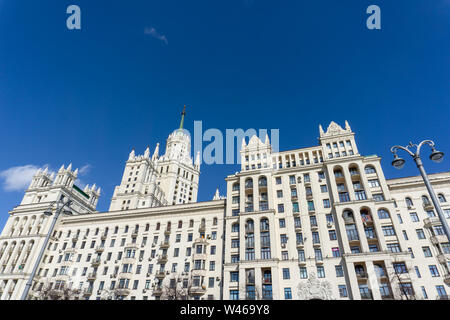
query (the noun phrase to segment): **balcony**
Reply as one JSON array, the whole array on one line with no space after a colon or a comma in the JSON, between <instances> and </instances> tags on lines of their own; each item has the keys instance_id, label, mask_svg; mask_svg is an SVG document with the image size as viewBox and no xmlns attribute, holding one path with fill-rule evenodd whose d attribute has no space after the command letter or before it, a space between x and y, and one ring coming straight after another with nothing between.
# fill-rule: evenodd
<instances>
[{"instance_id":1,"label":"balcony","mask_svg":"<svg viewBox=\"0 0 450 320\"><path fill-rule=\"evenodd\" d=\"M377 241L377 238L375 234L373 233L367 233L366 231L366 237L369 242L372 242Z\"/></svg>"},{"instance_id":2,"label":"balcony","mask_svg":"<svg viewBox=\"0 0 450 320\"><path fill-rule=\"evenodd\" d=\"M122 265L123 264L130 264L135 262L136 261L136 257L134 256L125 256L123 259Z\"/></svg>"},{"instance_id":3,"label":"balcony","mask_svg":"<svg viewBox=\"0 0 450 320\"><path fill-rule=\"evenodd\" d=\"M199 227L198 231L201 232L199 233L205 232L206 228L205 224L201 224Z\"/></svg>"},{"instance_id":4,"label":"balcony","mask_svg":"<svg viewBox=\"0 0 450 320\"><path fill-rule=\"evenodd\" d=\"M95 250L96 253L102 253L104 250L104 246L97 246Z\"/></svg>"},{"instance_id":5,"label":"balcony","mask_svg":"<svg viewBox=\"0 0 450 320\"><path fill-rule=\"evenodd\" d=\"M424 225L425 227L429 227L439 225L441 225L440 219L437 217L430 217L423 220L424 221Z\"/></svg>"},{"instance_id":6,"label":"balcony","mask_svg":"<svg viewBox=\"0 0 450 320\"><path fill-rule=\"evenodd\" d=\"M132 273L127 271L123 272L120 272L118 276L119 279L131 279L132 277Z\"/></svg>"},{"instance_id":7,"label":"balcony","mask_svg":"<svg viewBox=\"0 0 450 320\"><path fill-rule=\"evenodd\" d=\"M157 273L156 273L155 277L158 279L162 279L166 276L166 272L165 271L161 271L161 270Z\"/></svg>"},{"instance_id":8,"label":"balcony","mask_svg":"<svg viewBox=\"0 0 450 320\"><path fill-rule=\"evenodd\" d=\"M171 229L167 229L164 231L164 235L170 235L171 233Z\"/></svg>"},{"instance_id":9,"label":"balcony","mask_svg":"<svg viewBox=\"0 0 450 320\"><path fill-rule=\"evenodd\" d=\"M161 241L160 248L169 248L170 244L169 245L169 241L163 241L162 243Z\"/></svg>"},{"instance_id":10,"label":"balcony","mask_svg":"<svg viewBox=\"0 0 450 320\"><path fill-rule=\"evenodd\" d=\"M450 273L449 273L445 275L444 276L444 282L445 284L450 286Z\"/></svg>"},{"instance_id":11,"label":"balcony","mask_svg":"<svg viewBox=\"0 0 450 320\"><path fill-rule=\"evenodd\" d=\"M321 245L321 243L317 241L318 242L313 242L313 247L320 247Z\"/></svg>"},{"instance_id":12,"label":"balcony","mask_svg":"<svg viewBox=\"0 0 450 320\"><path fill-rule=\"evenodd\" d=\"M424 210L433 210L434 208L433 204L430 202L425 203L421 204L423 205Z\"/></svg>"},{"instance_id":13,"label":"balcony","mask_svg":"<svg viewBox=\"0 0 450 320\"><path fill-rule=\"evenodd\" d=\"M431 237L431 239L432 243L436 245L440 243L444 243L448 242L448 240L445 234L441 234L443 235L435 235Z\"/></svg>"},{"instance_id":14,"label":"balcony","mask_svg":"<svg viewBox=\"0 0 450 320\"><path fill-rule=\"evenodd\" d=\"M304 248L304 242L297 242L296 245L297 248Z\"/></svg>"},{"instance_id":15,"label":"balcony","mask_svg":"<svg viewBox=\"0 0 450 320\"><path fill-rule=\"evenodd\" d=\"M93 289L91 286L90 288L84 289L83 292L83 296L88 296L92 295Z\"/></svg>"},{"instance_id":16,"label":"balcony","mask_svg":"<svg viewBox=\"0 0 450 320\"><path fill-rule=\"evenodd\" d=\"M439 262L443 264L448 264L446 263L450 262L450 254L442 253L437 256Z\"/></svg>"},{"instance_id":17,"label":"balcony","mask_svg":"<svg viewBox=\"0 0 450 320\"><path fill-rule=\"evenodd\" d=\"M153 290L153 295L158 296L162 295L163 290L161 286L156 286Z\"/></svg>"},{"instance_id":18,"label":"balcony","mask_svg":"<svg viewBox=\"0 0 450 320\"><path fill-rule=\"evenodd\" d=\"M99 266L101 263L101 258L99 257L97 258L96 258L91 261L91 265L94 266Z\"/></svg>"},{"instance_id":19,"label":"balcony","mask_svg":"<svg viewBox=\"0 0 450 320\"><path fill-rule=\"evenodd\" d=\"M300 225L295 225L295 231L297 232L301 232L302 230L302 226Z\"/></svg>"},{"instance_id":20,"label":"balcony","mask_svg":"<svg viewBox=\"0 0 450 320\"><path fill-rule=\"evenodd\" d=\"M137 243L128 243L125 247L124 249L126 250L127 249L138 249L139 247Z\"/></svg>"},{"instance_id":21,"label":"balcony","mask_svg":"<svg viewBox=\"0 0 450 320\"><path fill-rule=\"evenodd\" d=\"M105 234L104 232L101 236L101 240L106 240L107 236L106 232Z\"/></svg>"},{"instance_id":22,"label":"balcony","mask_svg":"<svg viewBox=\"0 0 450 320\"><path fill-rule=\"evenodd\" d=\"M79 236L74 236L73 238L72 236L72 241L75 242L77 242L79 238L77 237Z\"/></svg>"},{"instance_id":23,"label":"balcony","mask_svg":"<svg viewBox=\"0 0 450 320\"><path fill-rule=\"evenodd\" d=\"M310 215L314 215L315 213L315 208L308 208L308 212Z\"/></svg>"},{"instance_id":24,"label":"balcony","mask_svg":"<svg viewBox=\"0 0 450 320\"><path fill-rule=\"evenodd\" d=\"M194 286L190 288L189 293L196 296L200 296L206 293L206 288L203 284L203 286Z\"/></svg>"},{"instance_id":25,"label":"balcony","mask_svg":"<svg viewBox=\"0 0 450 320\"><path fill-rule=\"evenodd\" d=\"M88 281L94 281L97 277L97 273L94 272L89 274L88 275L87 277Z\"/></svg>"},{"instance_id":26,"label":"balcony","mask_svg":"<svg viewBox=\"0 0 450 320\"><path fill-rule=\"evenodd\" d=\"M157 262L160 264L165 264L168 260L168 256L165 254L161 255L157 260Z\"/></svg>"},{"instance_id":27,"label":"balcony","mask_svg":"<svg viewBox=\"0 0 450 320\"><path fill-rule=\"evenodd\" d=\"M131 235L134 237L138 236L138 230L133 230Z\"/></svg>"},{"instance_id":28,"label":"balcony","mask_svg":"<svg viewBox=\"0 0 450 320\"><path fill-rule=\"evenodd\" d=\"M130 289L126 288L118 288L116 291L117 295L122 296L128 296L130 293Z\"/></svg>"},{"instance_id":29,"label":"balcony","mask_svg":"<svg viewBox=\"0 0 450 320\"><path fill-rule=\"evenodd\" d=\"M313 194L311 193L307 193L306 196L307 199L309 200L313 198Z\"/></svg>"},{"instance_id":30,"label":"balcony","mask_svg":"<svg viewBox=\"0 0 450 320\"><path fill-rule=\"evenodd\" d=\"M367 273L363 272L356 272L356 276L358 281L367 281L368 277L367 278Z\"/></svg>"}]
</instances>

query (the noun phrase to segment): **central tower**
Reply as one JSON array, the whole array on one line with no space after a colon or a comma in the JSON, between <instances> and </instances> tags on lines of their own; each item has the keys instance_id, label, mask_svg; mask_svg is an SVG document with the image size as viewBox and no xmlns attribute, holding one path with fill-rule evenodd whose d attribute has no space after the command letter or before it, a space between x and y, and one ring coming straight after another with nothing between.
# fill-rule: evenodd
<instances>
[{"instance_id":1,"label":"central tower","mask_svg":"<svg viewBox=\"0 0 450 320\"><path fill-rule=\"evenodd\" d=\"M148 147L143 155L136 155L133 149L126 164L121 184L115 188L110 207L110 211L162 206L179 204L197 202L198 186L200 170L200 159L198 153L195 164L191 156L191 140L189 132L183 128L186 111L186 105L182 113L180 127L171 133L166 142L166 146L165 155L159 156L159 143L157 144L151 159L150 156L150 150Z\"/></svg>"},{"instance_id":2,"label":"central tower","mask_svg":"<svg viewBox=\"0 0 450 320\"><path fill-rule=\"evenodd\" d=\"M158 165L157 169L159 174L157 181L159 186L165 193L167 202L173 205L177 204L197 202L198 187L200 170L200 156L198 152L195 162L191 156L191 139L189 131L183 129L186 112L186 107L185 105L182 114L179 128L172 132L169 136L166 142L166 147L165 154L158 158Z\"/></svg>"}]
</instances>

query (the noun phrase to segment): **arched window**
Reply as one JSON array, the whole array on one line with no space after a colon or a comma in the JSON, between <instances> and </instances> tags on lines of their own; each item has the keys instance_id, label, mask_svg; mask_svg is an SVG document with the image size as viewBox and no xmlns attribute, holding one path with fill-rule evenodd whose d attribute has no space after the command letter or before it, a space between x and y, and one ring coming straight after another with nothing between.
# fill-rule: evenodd
<instances>
[{"instance_id":1,"label":"arched window","mask_svg":"<svg viewBox=\"0 0 450 320\"><path fill-rule=\"evenodd\" d=\"M194 224L194 220L191 219L189 223L189 227L192 228Z\"/></svg>"},{"instance_id":2,"label":"arched window","mask_svg":"<svg viewBox=\"0 0 450 320\"><path fill-rule=\"evenodd\" d=\"M235 222L237 223L232 224L232 230L230 231L235 232L239 232L239 223Z\"/></svg>"},{"instance_id":3,"label":"arched window","mask_svg":"<svg viewBox=\"0 0 450 320\"><path fill-rule=\"evenodd\" d=\"M413 201L410 199L412 198L406 197L405 200L407 207L413 207Z\"/></svg>"},{"instance_id":4,"label":"arched window","mask_svg":"<svg viewBox=\"0 0 450 320\"><path fill-rule=\"evenodd\" d=\"M365 273L364 268L362 265L355 265L355 270L356 274L357 274L362 277L365 277Z\"/></svg>"},{"instance_id":5,"label":"arched window","mask_svg":"<svg viewBox=\"0 0 450 320\"><path fill-rule=\"evenodd\" d=\"M378 215L379 219L389 219L390 217L389 212L385 209L379 209L378 211Z\"/></svg>"},{"instance_id":6,"label":"arched window","mask_svg":"<svg viewBox=\"0 0 450 320\"><path fill-rule=\"evenodd\" d=\"M334 172L334 174L336 178L340 178L344 177L343 173L341 169L335 169Z\"/></svg>"},{"instance_id":7,"label":"arched window","mask_svg":"<svg viewBox=\"0 0 450 320\"><path fill-rule=\"evenodd\" d=\"M237 182L233 184L232 187L232 191L239 191L240 189L240 184Z\"/></svg>"},{"instance_id":8,"label":"arched window","mask_svg":"<svg viewBox=\"0 0 450 320\"><path fill-rule=\"evenodd\" d=\"M374 264L374 267L376 274L378 278L383 277L386 275L383 267L379 264Z\"/></svg>"},{"instance_id":9,"label":"arched window","mask_svg":"<svg viewBox=\"0 0 450 320\"><path fill-rule=\"evenodd\" d=\"M218 221L217 217L214 217L213 220L213 225L217 225Z\"/></svg>"},{"instance_id":10,"label":"arched window","mask_svg":"<svg viewBox=\"0 0 450 320\"><path fill-rule=\"evenodd\" d=\"M267 181L266 177L262 176L264 177L260 177L259 179L259 183L257 184L261 187L262 186L267 186Z\"/></svg>"},{"instance_id":11,"label":"arched window","mask_svg":"<svg viewBox=\"0 0 450 320\"><path fill-rule=\"evenodd\" d=\"M446 202L446 199L444 195L442 194L438 194L438 197L439 201L443 203Z\"/></svg>"},{"instance_id":12,"label":"arched window","mask_svg":"<svg viewBox=\"0 0 450 320\"><path fill-rule=\"evenodd\" d=\"M266 218L264 218L260 220L260 231L269 231L269 220Z\"/></svg>"},{"instance_id":13,"label":"arched window","mask_svg":"<svg viewBox=\"0 0 450 320\"><path fill-rule=\"evenodd\" d=\"M127 233L129 229L129 227L130 226L126 225L124 231L124 233Z\"/></svg>"},{"instance_id":14,"label":"arched window","mask_svg":"<svg viewBox=\"0 0 450 320\"><path fill-rule=\"evenodd\" d=\"M355 176L359 175L359 171L357 166L353 165L350 167L349 168L349 172L351 176Z\"/></svg>"},{"instance_id":15,"label":"arched window","mask_svg":"<svg viewBox=\"0 0 450 320\"><path fill-rule=\"evenodd\" d=\"M348 209L347 209L343 211L343 215L342 215L344 219L345 222L348 223L353 223L354 221L354 216L352 211Z\"/></svg>"},{"instance_id":16,"label":"arched window","mask_svg":"<svg viewBox=\"0 0 450 320\"><path fill-rule=\"evenodd\" d=\"M156 230L160 230L160 222L158 222L156 226Z\"/></svg>"},{"instance_id":17,"label":"arched window","mask_svg":"<svg viewBox=\"0 0 450 320\"><path fill-rule=\"evenodd\" d=\"M376 173L376 172L375 168L371 165L367 165L366 167L365 165L365 173L368 174Z\"/></svg>"},{"instance_id":18,"label":"arched window","mask_svg":"<svg viewBox=\"0 0 450 320\"><path fill-rule=\"evenodd\" d=\"M253 188L253 182L252 178L249 178L245 180L245 186L246 190L248 188Z\"/></svg>"},{"instance_id":19,"label":"arched window","mask_svg":"<svg viewBox=\"0 0 450 320\"><path fill-rule=\"evenodd\" d=\"M424 205L426 205L430 203L428 197L424 195L422 197L422 201Z\"/></svg>"},{"instance_id":20,"label":"arched window","mask_svg":"<svg viewBox=\"0 0 450 320\"><path fill-rule=\"evenodd\" d=\"M178 223L178 228L182 228L182 224L183 224L182 220L179 220Z\"/></svg>"},{"instance_id":21,"label":"arched window","mask_svg":"<svg viewBox=\"0 0 450 320\"><path fill-rule=\"evenodd\" d=\"M245 229L246 233L253 233L254 231L254 221L252 219L248 219L246 222Z\"/></svg>"}]
</instances>

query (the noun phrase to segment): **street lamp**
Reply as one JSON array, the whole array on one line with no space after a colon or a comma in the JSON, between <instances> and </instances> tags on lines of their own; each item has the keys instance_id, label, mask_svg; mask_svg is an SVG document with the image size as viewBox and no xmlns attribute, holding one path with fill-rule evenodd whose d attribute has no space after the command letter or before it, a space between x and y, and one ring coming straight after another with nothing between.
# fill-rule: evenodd
<instances>
[{"instance_id":1,"label":"street lamp","mask_svg":"<svg viewBox=\"0 0 450 320\"><path fill-rule=\"evenodd\" d=\"M444 153L435 149L435 145L433 141L429 140L423 140L419 145L413 144L411 141L406 147L398 146L394 146L390 149L394 156L394 160L392 161L392 165L398 169L402 169L406 161L397 155L397 150L403 150L407 152L411 156L412 156L417 166L424 181L426 187L438 214L440 220L447 237L450 241L450 230L449 228L441 207L433 189L423 166L422 161L420 157L420 153L421 147L425 144L432 148L432 152L429 157L433 162L440 163L443 159ZM408 149L416 147L415 153Z\"/></svg>"},{"instance_id":2,"label":"street lamp","mask_svg":"<svg viewBox=\"0 0 450 320\"><path fill-rule=\"evenodd\" d=\"M57 220L60 214L62 213L66 215L72 215L72 211L63 208L69 208L73 201L69 199L63 203L63 197L57 201L55 201L50 204L49 208L44 211L44 215L48 216L52 216L53 212L52 208L56 203L56 208L53 220L46 237L43 246L42 246L38 257L28 280L25 286L25 288L21 298L21 300L26 300L33 281L35 275L45 250L47 247L50 237L52 233Z\"/></svg>"}]
</instances>

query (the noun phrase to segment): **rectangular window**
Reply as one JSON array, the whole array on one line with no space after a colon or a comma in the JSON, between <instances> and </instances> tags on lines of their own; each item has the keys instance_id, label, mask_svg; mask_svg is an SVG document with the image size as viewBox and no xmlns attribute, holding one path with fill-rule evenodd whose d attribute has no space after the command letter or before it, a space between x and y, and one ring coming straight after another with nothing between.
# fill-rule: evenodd
<instances>
[{"instance_id":1,"label":"rectangular window","mask_svg":"<svg viewBox=\"0 0 450 320\"><path fill-rule=\"evenodd\" d=\"M302 279L306 279L308 278L307 269L306 267L299 267L300 274L300 278Z\"/></svg>"},{"instance_id":2,"label":"rectangular window","mask_svg":"<svg viewBox=\"0 0 450 320\"><path fill-rule=\"evenodd\" d=\"M382 226L382 228L384 236L391 236L395 235L395 231L393 227L394 226Z\"/></svg>"},{"instance_id":3,"label":"rectangular window","mask_svg":"<svg viewBox=\"0 0 450 320\"><path fill-rule=\"evenodd\" d=\"M348 297L346 285L338 285L338 286L340 297Z\"/></svg>"},{"instance_id":4,"label":"rectangular window","mask_svg":"<svg viewBox=\"0 0 450 320\"><path fill-rule=\"evenodd\" d=\"M291 288L284 288L285 299L288 300L292 299L292 297Z\"/></svg>"},{"instance_id":5,"label":"rectangular window","mask_svg":"<svg viewBox=\"0 0 450 320\"><path fill-rule=\"evenodd\" d=\"M336 265L335 267L336 273L336 277L344 277L343 269L341 265Z\"/></svg>"}]
</instances>

